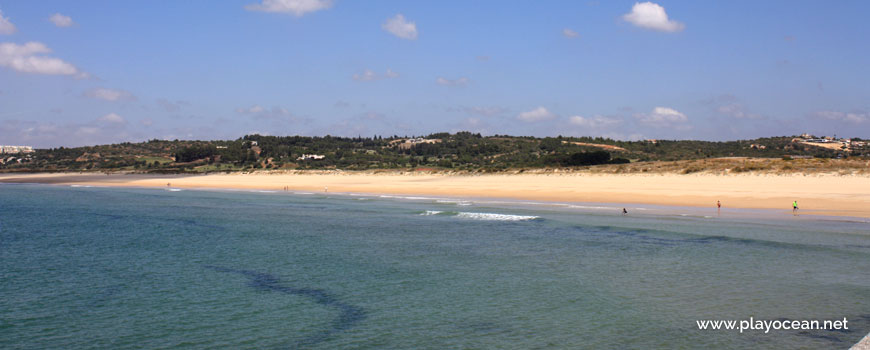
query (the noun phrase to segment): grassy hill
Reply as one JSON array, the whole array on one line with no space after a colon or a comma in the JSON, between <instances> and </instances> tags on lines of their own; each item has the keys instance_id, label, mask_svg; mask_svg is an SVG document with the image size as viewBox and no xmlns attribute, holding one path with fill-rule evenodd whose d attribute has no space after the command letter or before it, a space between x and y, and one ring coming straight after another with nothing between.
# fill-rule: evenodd
<instances>
[{"instance_id":1,"label":"grassy hill","mask_svg":"<svg viewBox=\"0 0 870 350\"><path fill-rule=\"evenodd\" d=\"M232 141L177 141L153 140L145 142L70 148L40 149L26 156L13 156L11 162L4 154L4 164L0 164L0 171L128 171L166 173L186 172L245 171L256 169L329 169L354 170L383 169L424 169L474 171L500 171L520 169L579 167L613 164L634 164L653 161L683 161L733 157L768 158L809 158L866 157L870 152L854 151L850 153L794 141L793 137L774 137L749 140L719 142L686 140L626 141L587 137L552 137L542 138L499 135L485 137L467 132L460 132L455 134L439 133L418 138L377 136L369 138L274 136L250 135ZM624 169L636 169L623 165ZM317 155L307 158L302 155Z\"/></svg>"}]
</instances>

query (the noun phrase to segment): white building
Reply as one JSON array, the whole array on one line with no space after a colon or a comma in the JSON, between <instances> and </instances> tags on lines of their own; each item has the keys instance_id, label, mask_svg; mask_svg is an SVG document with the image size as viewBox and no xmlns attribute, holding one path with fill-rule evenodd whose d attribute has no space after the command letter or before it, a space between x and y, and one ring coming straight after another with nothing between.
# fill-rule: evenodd
<instances>
[{"instance_id":1,"label":"white building","mask_svg":"<svg viewBox=\"0 0 870 350\"><path fill-rule=\"evenodd\" d=\"M321 160L325 158L325 155L307 154L303 154L302 156L297 158L297 160L310 160L308 159L315 160Z\"/></svg>"},{"instance_id":2,"label":"white building","mask_svg":"<svg viewBox=\"0 0 870 350\"><path fill-rule=\"evenodd\" d=\"M2 145L4 146L0 146L0 154L11 154L26 153L30 153L34 152L33 147L31 146L12 146Z\"/></svg>"}]
</instances>

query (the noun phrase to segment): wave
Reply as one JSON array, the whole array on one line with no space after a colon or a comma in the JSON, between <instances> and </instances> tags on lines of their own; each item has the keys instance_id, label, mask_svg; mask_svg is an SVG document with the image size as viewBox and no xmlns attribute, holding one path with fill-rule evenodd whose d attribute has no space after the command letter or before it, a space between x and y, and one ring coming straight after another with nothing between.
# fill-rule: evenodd
<instances>
[{"instance_id":1,"label":"wave","mask_svg":"<svg viewBox=\"0 0 870 350\"><path fill-rule=\"evenodd\" d=\"M178 192L183 191L182 189L174 188L171 188L167 189L167 191L174 192Z\"/></svg>"},{"instance_id":2,"label":"wave","mask_svg":"<svg viewBox=\"0 0 870 350\"><path fill-rule=\"evenodd\" d=\"M605 210L619 210L622 208L618 207L600 206L592 206L574 205L570 205L567 207L575 209L584 209Z\"/></svg>"},{"instance_id":3,"label":"wave","mask_svg":"<svg viewBox=\"0 0 870 350\"><path fill-rule=\"evenodd\" d=\"M523 221L539 219L539 216L521 215L500 214L494 213L487 213L465 212L460 212L455 216L462 218L477 220L490 221Z\"/></svg>"},{"instance_id":4,"label":"wave","mask_svg":"<svg viewBox=\"0 0 870 350\"><path fill-rule=\"evenodd\" d=\"M440 199L435 201L438 203L449 204L453 204L459 206L471 206L473 203L469 201L455 200L450 200Z\"/></svg>"},{"instance_id":5,"label":"wave","mask_svg":"<svg viewBox=\"0 0 870 350\"><path fill-rule=\"evenodd\" d=\"M541 218L538 216L505 214L493 213L467 212L447 211L428 210L421 212L417 215L424 216L446 216L472 220L489 221L522 221L535 220Z\"/></svg>"},{"instance_id":6,"label":"wave","mask_svg":"<svg viewBox=\"0 0 870 350\"><path fill-rule=\"evenodd\" d=\"M384 195L380 195L377 197L382 198L398 199L413 200L436 200L437 198L428 197L412 196L402 196Z\"/></svg>"},{"instance_id":7,"label":"wave","mask_svg":"<svg viewBox=\"0 0 870 350\"><path fill-rule=\"evenodd\" d=\"M77 188L91 188L94 186L88 185L70 185L70 187Z\"/></svg>"}]
</instances>

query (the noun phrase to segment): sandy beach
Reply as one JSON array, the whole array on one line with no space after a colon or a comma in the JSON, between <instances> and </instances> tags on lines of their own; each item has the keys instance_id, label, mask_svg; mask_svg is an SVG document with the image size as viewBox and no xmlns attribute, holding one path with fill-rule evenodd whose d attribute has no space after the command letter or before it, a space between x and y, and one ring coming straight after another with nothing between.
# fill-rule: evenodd
<instances>
[{"instance_id":1,"label":"sandy beach","mask_svg":"<svg viewBox=\"0 0 870 350\"><path fill-rule=\"evenodd\" d=\"M281 190L286 186L291 190L300 191L323 192L327 187L329 192L442 196L454 198L506 198L524 200L570 202L627 203L715 208L717 200L722 202L724 208L755 208L780 210L784 214L791 214L791 202L797 200L802 214L870 217L870 176L818 175L794 176L762 175L679 175L675 174L635 175L595 175L575 173L460 175L404 173L363 173L347 172L325 173L294 173L264 172L262 173L193 175L89 174L71 173L49 174L0 174L0 182L133 187L165 187L197 189L248 189Z\"/></svg>"}]
</instances>

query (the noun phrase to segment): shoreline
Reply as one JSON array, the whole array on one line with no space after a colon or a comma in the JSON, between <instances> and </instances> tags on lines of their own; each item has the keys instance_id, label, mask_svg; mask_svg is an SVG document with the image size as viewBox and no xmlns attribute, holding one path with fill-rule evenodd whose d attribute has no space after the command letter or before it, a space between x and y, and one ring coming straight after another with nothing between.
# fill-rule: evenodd
<instances>
[{"instance_id":1,"label":"shoreline","mask_svg":"<svg viewBox=\"0 0 870 350\"><path fill-rule=\"evenodd\" d=\"M385 195L440 196L455 198L484 198L571 203L627 203L716 209L716 200L722 201L723 208L754 209L765 209L790 216L792 200L798 200L800 214L870 218L870 176L808 175L747 175L605 174L560 173L550 174L493 174L471 175L373 173L338 172L332 173L300 173L258 172L242 174L178 175L50 173L0 174L0 183L29 183L118 187L137 187L195 189L236 189L282 191L286 185L292 191L354 193L364 193Z\"/></svg>"}]
</instances>

